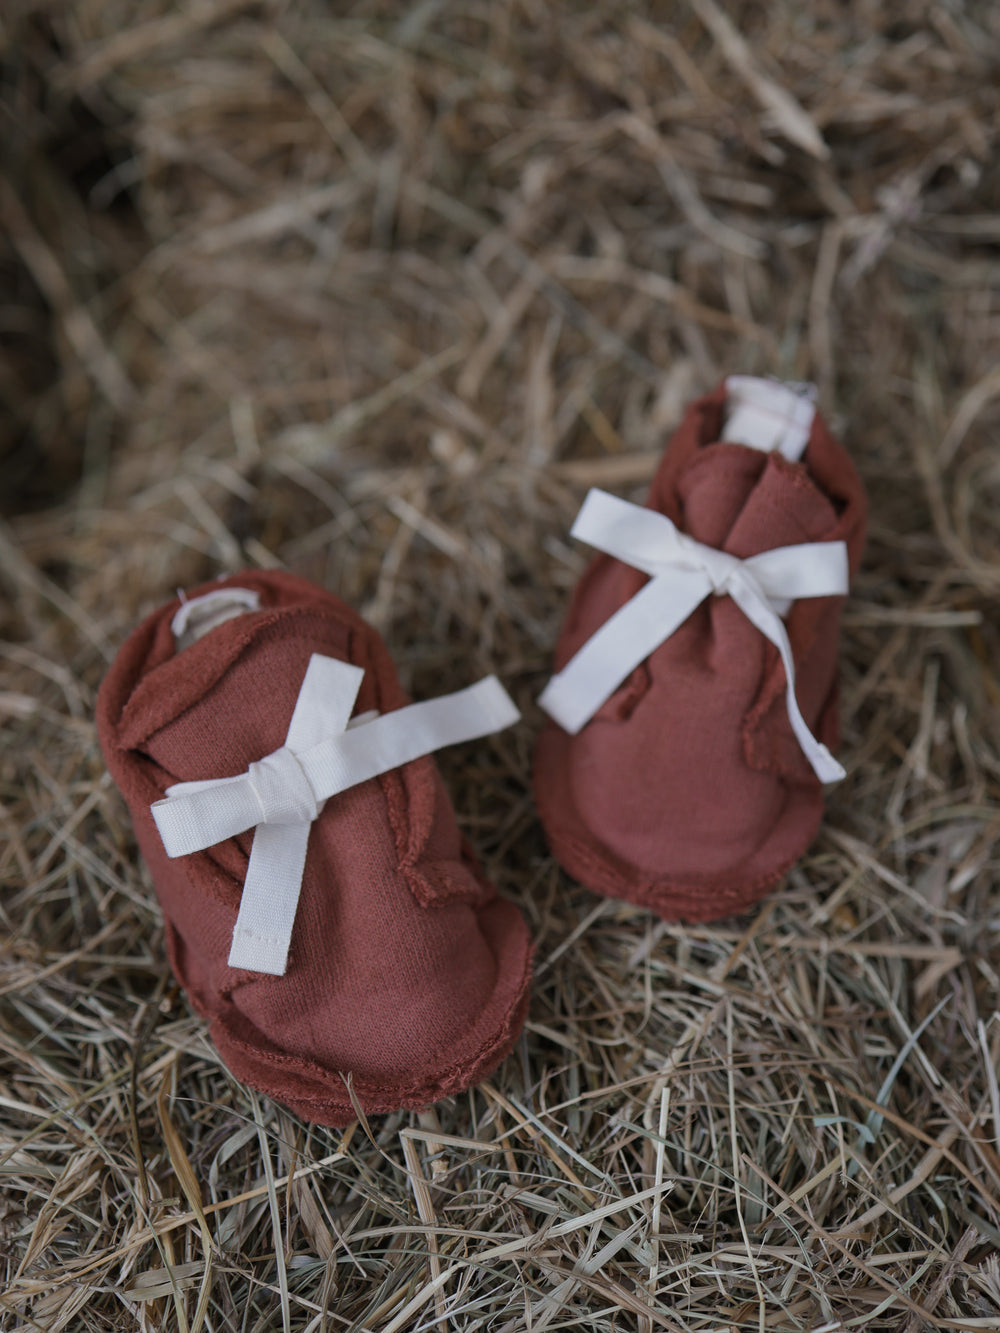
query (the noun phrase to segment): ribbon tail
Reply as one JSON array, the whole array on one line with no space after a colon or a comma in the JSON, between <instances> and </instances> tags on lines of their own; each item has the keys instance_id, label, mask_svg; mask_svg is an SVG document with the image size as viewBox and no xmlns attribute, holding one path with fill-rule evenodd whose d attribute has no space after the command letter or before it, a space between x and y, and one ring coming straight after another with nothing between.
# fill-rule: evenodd
<instances>
[{"instance_id":1,"label":"ribbon tail","mask_svg":"<svg viewBox=\"0 0 1000 1333\"><path fill-rule=\"evenodd\" d=\"M826 746L815 738L803 718L796 699L794 662L790 643L784 624L767 604L764 593L753 588L745 575L731 580L728 591L747 617L778 650L785 670L787 711L793 731L807 759L820 781L824 783L839 781L846 776L846 772Z\"/></svg>"},{"instance_id":2,"label":"ribbon tail","mask_svg":"<svg viewBox=\"0 0 1000 1333\"><path fill-rule=\"evenodd\" d=\"M285 825L260 824L256 830L228 960L229 967L281 976L286 972L289 947L300 893L311 824L303 822Z\"/></svg>"},{"instance_id":3,"label":"ribbon tail","mask_svg":"<svg viewBox=\"0 0 1000 1333\"><path fill-rule=\"evenodd\" d=\"M364 674L363 668L313 652L307 667L286 736L285 744L295 755L314 745L319 737L340 735L348 725Z\"/></svg>"},{"instance_id":4,"label":"ribbon tail","mask_svg":"<svg viewBox=\"0 0 1000 1333\"><path fill-rule=\"evenodd\" d=\"M492 675L463 690L393 710L297 755L318 799L325 800L359 784L447 746L484 737L508 727L518 720L521 714L497 678Z\"/></svg>"},{"instance_id":5,"label":"ribbon tail","mask_svg":"<svg viewBox=\"0 0 1000 1333\"><path fill-rule=\"evenodd\" d=\"M711 591L710 579L703 571L677 570L654 578L611 616L581 648L565 667L551 679L538 700L540 706L569 734L576 735L637 666L642 662L682 624Z\"/></svg>"}]
</instances>

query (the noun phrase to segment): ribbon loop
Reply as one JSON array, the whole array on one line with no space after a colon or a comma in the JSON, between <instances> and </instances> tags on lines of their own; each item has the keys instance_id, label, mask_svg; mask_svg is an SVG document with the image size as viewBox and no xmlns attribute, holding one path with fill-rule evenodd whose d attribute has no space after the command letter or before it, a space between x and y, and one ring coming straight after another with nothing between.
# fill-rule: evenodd
<instances>
[{"instance_id":1,"label":"ribbon loop","mask_svg":"<svg viewBox=\"0 0 1000 1333\"><path fill-rule=\"evenodd\" d=\"M845 775L844 769L811 733L799 709L794 686L794 659L782 617L797 598L842 595L848 591L848 555L844 541L808 543L773 549L744 560L698 542L679 531L667 516L592 488L573 526L572 535L651 576L649 582L603 624L561 671L552 677L539 699L540 706L570 734L577 734L629 674L672 634L708 595L729 595L761 633L777 648L786 674L786 704L793 731L812 768L822 782L837 781Z\"/></svg>"},{"instance_id":2,"label":"ribbon loop","mask_svg":"<svg viewBox=\"0 0 1000 1333\"><path fill-rule=\"evenodd\" d=\"M350 788L450 744L476 739L510 726L521 715L495 676L488 677L467 689L390 712L349 721L364 672L358 667L313 653L301 687L284 746L250 764L244 775L174 784L150 807L168 856L175 857L202 850L250 828L256 829L228 962L231 967L284 976L311 828L325 801Z\"/></svg>"}]
</instances>

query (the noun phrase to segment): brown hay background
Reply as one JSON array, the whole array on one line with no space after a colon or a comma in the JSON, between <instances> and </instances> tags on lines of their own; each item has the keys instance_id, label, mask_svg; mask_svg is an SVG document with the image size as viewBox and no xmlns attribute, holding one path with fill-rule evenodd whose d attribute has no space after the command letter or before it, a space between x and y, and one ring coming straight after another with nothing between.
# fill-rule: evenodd
<instances>
[{"instance_id":1,"label":"brown hay background","mask_svg":"<svg viewBox=\"0 0 1000 1333\"><path fill-rule=\"evenodd\" d=\"M998 977L1000 466L1000 182L997 164L1000 9L985 0L544 4L541 0L425 0L415 5L227 0L15 0L2 10L0 553L0 817L0 1325L3 1329L354 1330L904 1330L1000 1328L1000 1133ZM283 565L337 590L380 626L412 691L432 694L496 669L526 710L521 728L442 759L461 819L501 888L523 906L538 942L538 979L525 1040L487 1085L423 1115L394 1115L342 1135L307 1126L232 1082L166 972L158 908L94 738L92 699L110 654L138 617L181 586L248 565ZM846 618L842 674L845 782L832 792L824 831L783 890L751 918L684 930L582 892L549 859L528 795L536 706L567 595L587 556L566 534L588 484L638 499L686 399L732 370L811 379L865 476L873 505L869 551Z\"/></svg>"}]
</instances>

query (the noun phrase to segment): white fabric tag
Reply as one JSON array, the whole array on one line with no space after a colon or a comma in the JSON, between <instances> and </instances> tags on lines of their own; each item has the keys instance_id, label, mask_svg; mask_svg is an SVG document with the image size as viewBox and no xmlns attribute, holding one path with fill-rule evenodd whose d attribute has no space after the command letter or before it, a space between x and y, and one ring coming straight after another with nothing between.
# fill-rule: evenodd
<instances>
[{"instance_id":1,"label":"white fabric tag","mask_svg":"<svg viewBox=\"0 0 1000 1333\"><path fill-rule=\"evenodd\" d=\"M846 544L842 541L810 543L773 549L743 560L704 545L681 533L667 516L592 488L572 528L573 536L650 575L650 581L604 623L562 670L551 679L537 702L565 731L576 735L629 674L678 628L704 599L713 593L729 595L764 636L779 650L786 674L786 702L792 729L813 769L823 783L843 778L845 770L810 732L799 710L794 690L794 663L787 633L780 617L792 599L846 594L849 574Z\"/></svg>"},{"instance_id":2,"label":"white fabric tag","mask_svg":"<svg viewBox=\"0 0 1000 1333\"><path fill-rule=\"evenodd\" d=\"M480 738L513 724L521 714L494 675L467 689L380 715L367 714L349 721L364 673L360 667L313 653L306 671L283 747L249 766L247 772L236 776L174 784L151 809L168 857L178 857L209 847L250 828L256 829L229 958L229 966L284 976L311 826L328 798L450 744Z\"/></svg>"},{"instance_id":3,"label":"white fabric tag","mask_svg":"<svg viewBox=\"0 0 1000 1333\"><path fill-rule=\"evenodd\" d=\"M213 629L231 619L251 611L257 611L260 607L260 594L253 590L236 586L231 586L210 592L194 599L182 599L182 604L171 621L171 629L180 651L188 647Z\"/></svg>"},{"instance_id":4,"label":"white fabric tag","mask_svg":"<svg viewBox=\"0 0 1000 1333\"><path fill-rule=\"evenodd\" d=\"M727 397L726 419L720 439L767 452L777 451L790 461L799 461L808 442L815 413L815 386L806 383L794 384L748 376L729 376L725 382Z\"/></svg>"}]
</instances>

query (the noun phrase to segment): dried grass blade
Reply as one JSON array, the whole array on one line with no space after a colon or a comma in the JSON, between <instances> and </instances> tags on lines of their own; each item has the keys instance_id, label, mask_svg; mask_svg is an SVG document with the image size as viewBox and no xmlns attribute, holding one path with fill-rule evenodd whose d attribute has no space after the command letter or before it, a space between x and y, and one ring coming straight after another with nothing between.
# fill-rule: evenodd
<instances>
[{"instance_id":1,"label":"dried grass blade","mask_svg":"<svg viewBox=\"0 0 1000 1333\"><path fill-rule=\"evenodd\" d=\"M270 1213L275 1262L279 1289L283 1333L291 1333L290 1300L276 1180L274 1175L269 1146L258 1097L250 1090L250 1095L260 1150L261 1162L265 1175Z\"/></svg>"},{"instance_id":2,"label":"dried grass blade","mask_svg":"<svg viewBox=\"0 0 1000 1333\"><path fill-rule=\"evenodd\" d=\"M765 108L769 110L788 139L818 159L827 160L831 153L814 122L798 101L785 89L763 74L749 46L725 12L712 0L690 0L691 6L714 36L727 61L746 83Z\"/></svg>"},{"instance_id":3,"label":"dried grass blade","mask_svg":"<svg viewBox=\"0 0 1000 1333\"><path fill-rule=\"evenodd\" d=\"M423 1171L416 1143L403 1131L400 1138L410 1182L420 1219L428 1229L427 1242L429 1253L429 1266L432 1279L437 1280L441 1275L441 1263L436 1236L433 1229L438 1225L430 1188ZM445 1332L448 1326L444 1288L443 1284L435 1289L435 1307L438 1321Z\"/></svg>"},{"instance_id":4,"label":"dried grass blade","mask_svg":"<svg viewBox=\"0 0 1000 1333\"><path fill-rule=\"evenodd\" d=\"M190 1333L200 1333L205 1317L211 1292L212 1266L212 1238L203 1209L198 1182L170 1114L167 1099L173 1072L171 1067L164 1074L157 1100L157 1108L164 1140L173 1169L197 1221L203 1248L203 1275L194 1317L190 1327ZM179 1319L183 1318L184 1328L188 1327L178 1289L172 1285Z\"/></svg>"}]
</instances>

